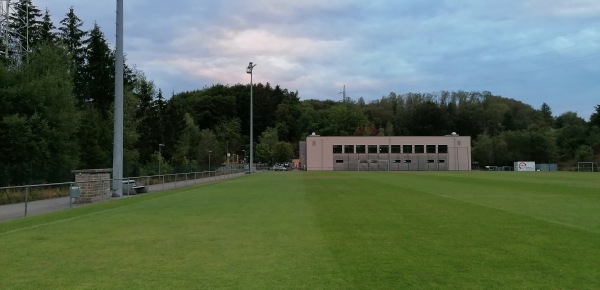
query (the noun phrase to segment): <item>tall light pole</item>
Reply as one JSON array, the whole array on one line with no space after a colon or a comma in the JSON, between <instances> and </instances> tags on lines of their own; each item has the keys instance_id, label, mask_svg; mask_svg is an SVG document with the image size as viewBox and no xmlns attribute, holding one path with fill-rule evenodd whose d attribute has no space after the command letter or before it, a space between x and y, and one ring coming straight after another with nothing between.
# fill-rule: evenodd
<instances>
[{"instance_id":1,"label":"tall light pole","mask_svg":"<svg viewBox=\"0 0 600 290\"><path fill-rule=\"evenodd\" d=\"M164 178L161 177L161 167L162 153L161 148L164 147L164 144L160 143L159 146L159 169L158 173L159 177L159 180L162 180L163 190L164 188Z\"/></svg>"},{"instance_id":2,"label":"tall light pole","mask_svg":"<svg viewBox=\"0 0 600 290\"><path fill-rule=\"evenodd\" d=\"M116 41L115 64L115 80L114 121L113 150L113 188L116 196L122 196L123 162L123 118L124 112L123 101L124 87L123 89L124 67L123 36L123 0L117 0L116 29Z\"/></svg>"},{"instance_id":3,"label":"tall light pole","mask_svg":"<svg viewBox=\"0 0 600 290\"><path fill-rule=\"evenodd\" d=\"M250 161L249 169L250 173L254 173L252 168L253 164L253 81L252 74L253 68L257 65L252 62L250 62L247 68L247 73L250 74L251 78L250 87L251 91L250 92L250 155L249 159Z\"/></svg>"}]
</instances>

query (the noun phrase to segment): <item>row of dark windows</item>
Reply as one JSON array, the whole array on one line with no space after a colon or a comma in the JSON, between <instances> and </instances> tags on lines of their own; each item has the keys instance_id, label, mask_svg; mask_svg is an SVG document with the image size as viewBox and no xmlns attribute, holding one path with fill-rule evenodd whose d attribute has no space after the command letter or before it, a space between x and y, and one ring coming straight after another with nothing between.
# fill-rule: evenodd
<instances>
[{"instance_id":1,"label":"row of dark windows","mask_svg":"<svg viewBox=\"0 0 600 290\"><path fill-rule=\"evenodd\" d=\"M412 160L410 159L403 160L397 159L396 160L392 160L392 163L412 163ZM426 160L426 163L446 163L446 160L442 159L438 160L428 159L430 160ZM359 163L377 163L381 160L359 160ZM344 163L345 161L341 159L337 159L336 162L337 163Z\"/></svg>"},{"instance_id":2,"label":"row of dark windows","mask_svg":"<svg viewBox=\"0 0 600 290\"><path fill-rule=\"evenodd\" d=\"M448 145L333 145L333 153L336 154L344 153L349 154L354 154L369 153L373 154L380 153L386 154L387 153L406 153L410 154L415 153L448 153Z\"/></svg>"}]
</instances>

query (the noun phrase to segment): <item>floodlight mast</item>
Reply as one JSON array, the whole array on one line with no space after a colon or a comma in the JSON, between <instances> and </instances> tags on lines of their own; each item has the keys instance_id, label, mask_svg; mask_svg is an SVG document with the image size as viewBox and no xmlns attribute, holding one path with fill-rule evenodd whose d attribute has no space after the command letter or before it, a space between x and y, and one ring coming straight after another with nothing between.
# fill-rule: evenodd
<instances>
[{"instance_id":1,"label":"floodlight mast","mask_svg":"<svg viewBox=\"0 0 600 290\"><path fill-rule=\"evenodd\" d=\"M253 68L257 65L252 62L250 62L247 68L247 73L250 74L251 78L250 85L250 145L249 170L250 173L253 173L253 74L252 76Z\"/></svg>"},{"instance_id":2,"label":"floodlight mast","mask_svg":"<svg viewBox=\"0 0 600 290\"><path fill-rule=\"evenodd\" d=\"M116 44L115 67L115 105L113 155L113 185L114 195L118 196L122 196L123 163L123 116L124 112L123 105L123 71L124 67L123 42L123 0L117 0L116 23Z\"/></svg>"}]
</instances>

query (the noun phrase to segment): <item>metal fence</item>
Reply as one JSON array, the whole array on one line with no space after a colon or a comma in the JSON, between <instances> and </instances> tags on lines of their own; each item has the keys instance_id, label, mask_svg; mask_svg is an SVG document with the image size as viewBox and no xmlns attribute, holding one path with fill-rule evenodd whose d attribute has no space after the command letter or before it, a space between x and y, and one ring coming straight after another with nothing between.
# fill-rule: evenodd
<instances>
[{"instance_id":1,"label":"metal fence","mask_svg":"<svg viewBox=\"0 0 600 290\"><path fill-rule=\"evenodd\" d=\"M18 186L0 187L0 221L26 216L51 212L86 203L103 202L114 198L113 190L109 187L114 179L104 179L79 182L69 182ZM223 168L222 170L184 173L131 177L122 178L121 182L125 183L131 181L138 187L144 187L149 193L199 184L205 182L215 181L243 175L246 170L238 168ZM87 185L94 185L103 189L106 183L108 186L96 195L92 197L79 195L76 188L81 188ZM127 197L139 193L124 186L123 197Z\"/></svg>"}]
</instances>

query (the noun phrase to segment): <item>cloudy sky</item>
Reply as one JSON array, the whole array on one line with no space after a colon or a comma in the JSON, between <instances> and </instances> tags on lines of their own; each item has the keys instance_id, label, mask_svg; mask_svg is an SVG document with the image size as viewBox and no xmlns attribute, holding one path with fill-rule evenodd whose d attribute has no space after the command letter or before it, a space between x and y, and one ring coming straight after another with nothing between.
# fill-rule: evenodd
<instances>
[{"instance_id":1,"label":"cloudy sky","mask_svg":"<svg viewBox=\"0 0 600 290\"><path fill-rule=\"evenodd\" d=\"M235 0L206 1L190 0L165 1L149 0L125 0L125 50L129 63L137 66L167 94L201 88L217 83L226 84L249 83L249 77L244 70L250 61L257 63L253 76L255 82L277 84L292 91L298 91L301 99L340 99L344 84L349 98L363 97L368 101L386 96L391 92L438 92L442 90L490 91L495 94L519 100L538 108L546 101L556 115L572 110L587 119L600 102L600 0L508 0L500 1L478 0L256 0L251 1ZM56 23L73 7L87 30L97 21L110 43L114 45L116 1L82 0L33 0L39 9L48 8Z\"/></svg>"}]
</instances>

